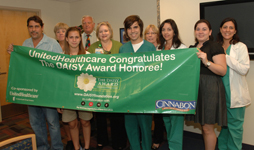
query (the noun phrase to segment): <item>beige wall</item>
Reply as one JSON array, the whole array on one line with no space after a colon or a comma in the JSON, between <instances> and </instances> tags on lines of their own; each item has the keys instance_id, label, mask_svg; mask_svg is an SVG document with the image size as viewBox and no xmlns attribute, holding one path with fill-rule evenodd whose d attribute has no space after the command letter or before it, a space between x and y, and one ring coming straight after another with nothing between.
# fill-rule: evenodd
<instances>
[{"instance_id":1,"label":"beige wall","mask_svg":"<svg viewBox=\"0 0 254 150\"><path fill-rule=\"evenodd\" d=\"M144 23L144 28L149 24L156 24L157 14L156 0L138 0L140 1L132 0L125 1L115 0L93 0L91 1L83 0L71 3L62 2L50 0L1 0L0 6L15 7L24 8L41 9L41 17L45 24L44 31L49 37L54 37L53 29L56 23L60 22L64 22L70 26L77 26L81 24L81 19L83 15L90 15L94 17L96 23L103 21L107 21L111 24L114 31L114 36L113 34L115 40L119 40L119 28L123 28L123 21L127 16L135 14L140 16Z\"/></svg>"},{"instance_id":2,"label":"beige wall","mask_svg":"<svg viewBox=\"0 0 254 150\"><path fill-rule=\"evenodd\" d=\"M82 16L87 15L93 16L94 19L96 24L102 21L108 21L112 26L114 32L113 39L118 40L120 40L119 29L119 28L123 28L123 22L126 17L130 15L139 15L141 19L142 19L144 23L144 27L145 27L149 24L156 24L157 13L156 0L124 0L126 1L120 0L94 0L90 1L84 0L86 1L83 0L73 3L70 4L71 20L71 25L80 25Z\"/></svg>"},{"instance_id":3,"label":"beige wall","mask_svg":"<svg viewBox=\"0 0 254 150\"><path fill-rule=\"evenodd\" d=\"M41 11L41 17L44 23L44 32L49 36L53 38L55 37L54 34L53 29L56 23L61 22L63 22L69 25L70 23L70 4L56 1L48 0L0 0L0 6L13 7L21 8L40 9Z\"/></svg>"},{"instance_id":4,"label":"beige wall","mask_svg":"<svg viewBox=\"0 0 254 150\"><path fill-rule=\"evenodd\" d=\"M173 0L160 0L161 12L161 22L164 20L169 18L174 19L178 27L180 34L180 36L184 44L187 46L188 46L195 43L194 35L194 25L199 19L199 3L204 2L219 1L217 0L181 0L177 1Z\"/></svg>"},{"instance_id":5,"label":"beige wall","mask_svg":"<svg viewBox=\"0 0 254 150\"><path fill-rule=\"evenodd\" d=\"M166 19L171 18L175 20L178 26L181 38L183 42L184 43L188 46L192 44L194 44L194 25L197 20L199 20L199 3L203 2L207 2L216 1L218 0L181 0L177 1L173 0L160 0L161 10L161 22ZM253 117L254 111L254 103L246 108L243 139L243 143L247 144L254 145L254 139L253 141L254 133L253 127L254 121ZM250 92L254 91L254 61L251 61L251 67L247 76ZM201 133L200 127L198 124L194 124L191 122L186 122L185 125L184 130L193 132L197 133ZM221 128L217 126L215 130L217 135L219 134L220 129ZM254 93L253 92L251 93L252 101L254 98Z\"/></svg>"}]
</instances>

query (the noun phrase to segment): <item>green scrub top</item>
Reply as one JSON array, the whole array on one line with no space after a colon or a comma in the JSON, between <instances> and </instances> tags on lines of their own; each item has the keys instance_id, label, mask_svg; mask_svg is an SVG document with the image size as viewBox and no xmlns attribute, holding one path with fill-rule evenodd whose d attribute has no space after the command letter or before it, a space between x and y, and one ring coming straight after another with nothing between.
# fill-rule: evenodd
<instances>
[{"instance_id":1,"label":"green scrub top","mask_svg":"<svg viewBox=\"0 0 254 150\"><path fill-rule=\"evenodd\" d=\"M227 66L227 70L226 75L222 77L222 80L225 88L226 94L225 92L226 96L226 101L227 107L230 107L231 94L230 89L229 73L229 66ZM226 53L227 55L231 55L230 54L231 45L227 48Z\"/></svg>"}]
</instances>

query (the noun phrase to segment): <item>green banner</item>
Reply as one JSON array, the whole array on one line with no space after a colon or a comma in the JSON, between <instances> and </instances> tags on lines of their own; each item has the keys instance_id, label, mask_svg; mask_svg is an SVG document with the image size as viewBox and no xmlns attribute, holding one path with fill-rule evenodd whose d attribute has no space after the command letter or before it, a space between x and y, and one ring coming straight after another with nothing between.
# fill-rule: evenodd
<instances>
[{"instance_id":1,"label":"green banner","mask_svg":"<svg viewBox=\"0 0 254 150\"><path fill-rule=\"evenodd\" d=\"M22 46L14 46L14 50L11 55L8 79L7 92L7 101L13 103L61 108L100 112L142 113L162 113L185 114L194 114L195 110L199 84L200 61L196 55L197 49L193 48L174 50L149 52L143 53L127 53L107 55L95 54L80 55L70 56Z\"/></svg>"}]
</instances>

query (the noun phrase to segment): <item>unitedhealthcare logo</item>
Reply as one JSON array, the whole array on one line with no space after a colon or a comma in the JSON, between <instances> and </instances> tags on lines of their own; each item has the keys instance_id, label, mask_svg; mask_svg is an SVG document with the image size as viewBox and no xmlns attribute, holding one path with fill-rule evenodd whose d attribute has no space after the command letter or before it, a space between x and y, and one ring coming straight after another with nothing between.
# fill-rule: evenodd
<instances>
[{"instance_id":1,"label":"unitedhealthcare logo","mask_svg":"<svg viewBox=\"0 0 254 150\"><path fill-rule=\"evenodd\" d=\"M156 109L158 109L162 108L162 110L169 109L171 109L181 111L188 111L192 109L195 109L196 107L196 101L182 101L174 100L164 99L162 100L157 100L156 103Z\"/></svg>"}]
</instances>

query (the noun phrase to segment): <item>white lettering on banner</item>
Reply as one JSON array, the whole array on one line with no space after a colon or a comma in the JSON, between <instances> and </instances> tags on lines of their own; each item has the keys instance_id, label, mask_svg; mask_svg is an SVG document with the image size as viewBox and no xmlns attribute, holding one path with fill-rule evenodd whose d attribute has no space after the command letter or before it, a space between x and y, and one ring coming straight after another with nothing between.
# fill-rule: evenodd
<instances>
[{"instance_id":1,"label":"white lettering on banner","mask_svg":"<svg viewBox=\"0 0 254 150\"><path fill-rule=\"evenodd\" d=\"M44 60L38 60L41 62L42 66L53 68L55 67L53 63L50 63Z\"/></svg>"},{"instance_id":2,"label":"white lettering on banner","mask_svg":"<svg viewBox=\"0 0 254 150\"><path fill-rule=\"evenodd\" d=\"M109 63L118 63L119 72L135 72L158 71L162 70L163 62L164 61L176 60L175 54L163 54L165 53L156 54L152 53L151 55L142 54L142 56L121 57L113 56L107 59L92 55L80 56L75 56L75 58L69 58L63 55L57 54L59 55L51 55L46 53L48 52L38 52L35 50L29 50L29 56L32 57L39 58L42 66L46 67L62 69L68 70L79 71L85 70L86 71L97 71L106 72L110 71L115 73L117 68L116 64L104 66L105 65L95 65L92 63L106 63L108 59ZM154 62L162 62L159 64L155 64L151 65L142 63L151 63ZM83 69L84 66L84 62L89 63L85 69ZM56 63L47 61L52 60L57 61ZM134 63L139 63L137 64L132 64Z\"/></svg>"},{"instance_id":3,"label":"white lettering on banner","mask_svg":"<svg viewBox=\"0 0 254 150\"><path fill-rule=\"evenodd\" d=\"M140 72L153 71L157 71L162 70L162 62L160 65L156 65L152 66L154 65L140 66L128 66L125 64L121 65L123 64L119 64L119 72Z\"/></svg>"},{"instance_id":4,"label":"white lettering on banner","mask_svg":"<svg viewBox=\"0 0 254 150\"><path fill-rule=\"evenodd\" d=\"M10 93L9 94L13 96L27 97L36 98L38 98L38 95L34 95L29 93L17 92L19 93L10 91Z\"/></svg>"},{"instance_id":5,"label":"white lettering on banner","mask_svg":"<svg viewBox=\"0 0 254 150\"><path fill-rule=\"evenodd\" d=\"M169 100L159 100L157 101L156 102L156 109L160 108L171 107L181 109L195 109L196 105L196 101L185 101Z\"/></svg>"},{"instance_id":6,"label":"white lettering on banner","mask_svg":"<svg viewBox=\"0 0 254 150\"><path fill-rule=\"evenodd\" d=\"M81 56L77 56L74 58L69 58L63 55L57 55L53 56L44 52L38 52L35 50L29 50L29 56L32 57L47 60L52 60L60 62L73 63L81 62L94 63L106 63L108 59L95 56L97 57L92 57L89 55ZM147 56L148 55L143 54L143 56L124 57L120 57L112 56L109 58L109 63L125 63L130 64L142 62L153 62L164 61L175 60L175 54L163 54L163 53L155 55L153 52L152 54Z\"/></svg>"},{"instance_id":7,"label":"white lettering on banner","mask_svg":"<svg viewBox=\"0 0 254 150\"><path fill-rule=\"evenodd\" d=\"M77 70L81 71L83 66L85 65L83 64L68 64L66 63L62 64L61 62L57 62L56 65L57 68L59 69L63 69L76 71Z\"/></svg>"},{"instance_id":8,"label":"white lettering on banner","mask_svg":"<svg viewBox=\"0 0 254 150\"><path fill-rule=\"evenodd\" d=\"M138 62L153 62L164 61L175 60L175 54L170 54L172 55L166 54L165 55L162 53L159 55L154 55L154 53L150 56L146 56L144 53L143 56L126 57L117 57L113 56L109 58L109 62L112 63L123 63L132 64Z\"/></svg>"},{"instance_id":9,"label":"white lettering on banner","mask_svg":"<svg viewBox=\"0 0 254 150\"><path fill-rule=\"evenodd\" d=\"M79 56L74 58L76 59L71 58L67 58L63 55L57 55L53 56L49 54L48 54L45 52L38 52L35 50L29 50L29 56L31 57L38 58L46 60L52 60L60 62L67 62L65 63L69 62L71 63L84 62L101 63L106 63L107 61L107 59L105 58L95 57L91 57L88 55L84 57L85 56Z\"/></svg>"},{"instance_id":10,"label":"white lettering on banner","mask_svg":"<svg viewBox=\"0 0 254 150\"><path fill-rule=\"evenodd\" d=\"M109 72L107 71L115 72L116 70L116 64L112 66L94 66L90 64L89 63L85 70L88 71L101 71L106 72L104 71Z\"/></svg>"}]
</instances>

